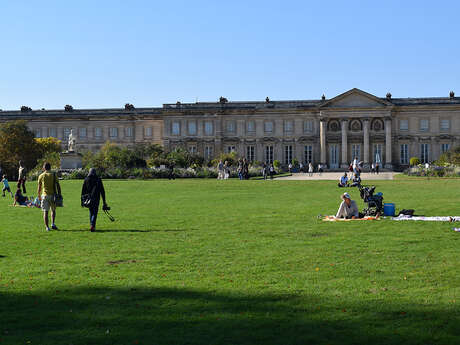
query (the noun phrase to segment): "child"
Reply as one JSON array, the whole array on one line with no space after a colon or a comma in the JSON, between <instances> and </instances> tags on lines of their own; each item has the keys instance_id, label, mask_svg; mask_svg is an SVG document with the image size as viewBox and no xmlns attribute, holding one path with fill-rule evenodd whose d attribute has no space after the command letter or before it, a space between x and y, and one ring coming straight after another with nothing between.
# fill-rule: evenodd
<instances>
[{"instance_id":1,"label":"child","mask_svg":"<svg viewBox=\"0 0 460 345\"><path fill-rule=\"evenodd\" d=\"M6 175L3 175L3 178L1 182L3 183L2 196L5 197L5 191L8 191L11 195L11 197L13 197L13 193L12 193L8 182L7 177Z\"/></svg>"}]
</instances>

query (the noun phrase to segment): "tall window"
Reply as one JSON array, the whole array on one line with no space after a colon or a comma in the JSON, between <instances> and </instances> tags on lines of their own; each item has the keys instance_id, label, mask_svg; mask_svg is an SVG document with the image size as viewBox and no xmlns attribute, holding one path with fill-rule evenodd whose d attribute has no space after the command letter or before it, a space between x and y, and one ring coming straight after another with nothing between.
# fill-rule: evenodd
<instances>
[{"instance_id":1,"label":"tall window","mask_svg":"<svg viewBox=\"0 0 460 345\"><path fill-rule=\"evenodd\" d=\"M450 147L450 144L446 143L442 143L444 144L441 144L441 153L445 153L445 152L449 151Z\"/></svg>"},{"instance_id":2,"label":"tall window","mask_svg":"<svg viewBox=\"0 0 460 345\"><path fill-rule=\"evenodd\" d=\"M144 133L145 137L151 137L152 135L152 127L144 127Z\"/></svg>"},{"instance_id":3,"label":"tall window","mask_svg":"<svg viewBox=\"0 0 460 345\"><path fill-rule=\"evenodd\" d=\"M428 131L429 129L429 120L427 119L421 119L420 122L420 131Z\"/></svg>"},{"instance_id":4,"label":"tall window","mask_svg":"<svg viewBox=\"0 0 460 345\"><path fill-rule=\"evenodd\" d=\"M41 130L42 129L38 128L34 130L34 134L36 138L41 138Z\"/></svg>"},{"instance_id":5,"label":"tall window","mask_svg":"<svg viewBox=\"0 0 460 345\"><path fill-rule=\"evenodd\" d=\"M227 147L227 153L231 153L236 151L236 147L234 145L230 145L228 146Z\"/></svg>"},{"instance_id":6,"label":"tall window","mask_svg":"<svg viewBox=\"0 0 460 345\"><path fill-rule=\"evenodd\" d=\"M86 138L87 136L87 128L79 128L79 137L82 138Z\"/></svg>"},{"instance_id":7,"label":"tall window","mask_svg":"<svg viewBox=\"0 0 460 345\"><path fill-rule=\"evenodd\" d=\"M205 146L204 155L205 159L210 160L213 156L213 147L211 146Z\"/></svg>"},{"instance_id":8,"label":"tall window","mask_svg":"<svg viewBox=\"0 0 460 345\"><path fill-rule=\"evenodd\" d=\"M112 138L117 138L118 136L118 128L116 127L111 127L109 130L109 136Z\"/></svg>"},{"instance_id":9,"label":"tall window","mask_svg":"<svg viewBox=\"0 0 460 345\"><path fill-rule=\"evenodd\" d=\"M265 147L265 160L267 164L272 164L274 160L274 147L271 145Z\"/></svg>"},{"instance_id":10,"label":"tall window","mask_svg":"<svg viewBox=\"0 0 460 345\"><path fill-rule=\"evenodd\" d=\"M400 147L400 163L404 165L410 164L409 163L409 157L408 148L408 144L401 144Z\"/></svg>"},{"instance_id":11,"label":"tall window","mask_svg":"<svg viewBox=\"0 0 460 345\"><path fill-rule=\"evenodd\" d=\"M440 123L440 127L441 131L448 131L450 128L450 120L448 119L442 119Z\"/></svg>"},{"instance_id":12,"label":"tall window","mask_svg":"<svg viewBox=\"0 0 460 345\"><path fill-rule=\"evenodd\" d=\"M420 147L421 157L421 162L424 163L428 163L429 161L429 144L423 143L422 143Z\"/></svg>"},{"instance_id":13,"label":"tall window","mask_svg":"<svg viewBox=\"0 0 460 345\"><path fill-rule=\"evenodd\" d=\"M359 160L358 161L360 160L360 144L353 144L352 147L352 159L354 160L355 158Z\"/></svg>"},{"instance_id":14,"label":"tall window","mask_svg":"<svg viewBox=\"0 0 460 345\"><path fill-rule=\"evenodd\" d=\"M49 128L49 137L52 137L57 138L57 132L56 128Z\"/></svg>"},{"instance_id":15,"label":"tall window","mask_svg":"<svg viewBox=\"0 0 460 345\"><path fill-rule=\"evenodd\" d=\"M312 145L308 145L304 146L304 155L305 163L312 163L313 161L313 149Z\"/></svg>"},{"instance_id":16,"label":"tall window","mask_svg":"<svg viewBox=\"0 0 460 345\"><path fill-rule=\"evenodd\" d=\"M196 154L197 152L197 147L193 145L194 146L189 146L189 153L192 154Z\"/></svg>"},{"instance_id":17,"label":"tall window","mask_svg":"<svg viewBox=\"0 0 460 345\"><path fill-rule=\"evenodd\" d=\"M172 124L171 131L172 135L180 135L180 123L179 121L176 121L172 122Z\"/></svg>"},{"instance_id":18,"label":"tall window","mask_svg":"<svg viewBox=\"0 0 460 345\"><path fill-rule=\"evenodd\" d=\"M381 163L382 157L382 144L375 144L374 147L374 162L377 163Z\"/></svg>"},{"instance_id":19,"label":"tall window","mask_svg":"<svg viewBox=\"0 0 460 345\"><path fill-rule=\"evenodd\" d=\"M126 127L125 130L125 136L128 137L133 137L133 131L134 133L133 127Z\"/></svg>"},{"instance_id":20,"label":"tall window","mask_svg":"<svg viewBox=\"0 0 460 345\"><path fill-rule=\"evenodd\" d=\"M64 128L63 131L63 137L65 140L68 139L68 138L70 134L71 128Z\"/></svg>"},{"instance_id":21,"label":"tall window","mask_svg":"<svg viewBox=\"0 0 460 345\"><path fill-rule=\"evenodd\" d=\"M273 123L272 121L268 121L264 123L264 131L267 132L273 132Z\"/></svg>"},{"instance_id":22,"label":"tall window","mask_svg":"<svg viewBox=\"0 0 460 345\"><path fill-rule=\"evenodd\" d=\"M291 120L286 120L284 123L284 131L287 132L293 132L294 128L294 122Z\"/></svg>"},{"instance_id":23,"label":"tall window","mask_svg":"<svg viewBox=\"0 0 460 345\"><path fill-rule=\"evenodd\" d=\"M247 132L250 133L254 133L255 131L255 122L253 121L248 121L247 124Z\"/></svg>"},{"instance_id":24,"label":"tall window","mask_svg":"<svg viewBox=\"0 0 460 345\"><path fill-rule=\"evenodd\" d=\"M292 163L293 152L293 148L292 145L285 145L285 162L284 162L286 165Z\"/></svg>"},{"instance_id":25,"label":"tall window","mask_svg":"<svg viewBox=\"0 0 460 345\"><path fill-rule=\"evenodd\" d=\"M399 129L402 131L407 131L409 128L408 120L406 119L401 119L399 123Z\"/></svg>"},{"instance_id":26,"label":"tall window","mask_svg":"<svg viewBox=\"0 0 460 345\"><path fill-rule=\"evenodd\" d=\"M246 157L249 162L253 162L255 159L255 147L253 146L247 146L246 153Z\"/></svg>"},{"instance_id":27,"label":"tall window","mask_svg":"<svg viewBox=\"0 0 460 345\"><path fill-rule=\"evenodd\" d=\"M204 126L205 126L204 130L205 128L205 135L213 135L213 122L211 121L205 121Z\"/></svg>"},{"instance_id":28,"label":"tall window","mask_svg":"<svg viewBox=\"0 0 460 345\"><path fill-rule=\"evenodd\" d=\"M227 124L227 132L231 133L235 133L236 129L236 126L235 121L227 121L226 126Z\"/></svg>"},{"instance_id":29,"label":"tall window","mask_svg":"<svg viewBox=\"0 0 460 345\"><path fill-rule=\"evenodd\" d=\"M304 123L304 132L313 132L313 121L311 120L306 120Z\"/></svg>"},{"instance_id":30,"label":"tall window","mask_svg":"<svg viewBox=\"0 0 460 345\"><path fill-rule=\"evenodd\" d=\"M95 127L94 130L94 136L97 138L101 138L102 136L102 128L98 127Z\"/></svg>"},{"instance_id":31,"label":"tall window","mask_svg":"<svg viewBox=\"0 0 460 345\"><path fill-rule=\"evenodd\" d=\"M188 134L191 135L196 135L197 133L197 126L195 121L189 121L188 124Z\"/></svg>"}]
</instances>

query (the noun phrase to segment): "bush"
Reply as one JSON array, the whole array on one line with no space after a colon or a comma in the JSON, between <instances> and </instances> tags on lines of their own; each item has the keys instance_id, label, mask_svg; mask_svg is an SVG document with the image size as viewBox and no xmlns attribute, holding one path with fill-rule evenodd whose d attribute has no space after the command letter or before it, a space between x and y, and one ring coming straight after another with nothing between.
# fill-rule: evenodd
<instances>
[{"instance_id":1,"label":"bush","mask_svg":"<svg viewBox=\"0 0 460 345\"><path fill-rule=\"evenodd\" d=\"M416 166L420 164L420 159L417 157L411 157L410 160L410 166Z\"/></svg>"},{"instance_id":2,"label":"bush","mask_svg":"<svg viewBox=\"0 0 460 345\"><path fill-rule=\"evenodd\" d=\"M273 165L277 170L281 167L281 164L279 160L274 160Z\"/></svg>"}]
</instances>

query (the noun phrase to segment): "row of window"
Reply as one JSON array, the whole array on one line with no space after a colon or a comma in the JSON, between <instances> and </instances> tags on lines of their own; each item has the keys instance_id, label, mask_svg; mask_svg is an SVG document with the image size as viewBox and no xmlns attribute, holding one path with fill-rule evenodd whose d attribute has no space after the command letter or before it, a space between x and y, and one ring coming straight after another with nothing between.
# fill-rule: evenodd
<instances>
[{"instance_id":1,"label":"row of window","mask_svg":"<svg viewBox=\"0 0 460 345\"><path fill-rule=\"evenodd\" d=\"M429 119L420 119L419 122L419 130L422 131L429 131ZM443 131L448 131L450 128L450 120L448 119L441 119L440 122L440 130ZM399 119L399 128L401 131L405 131L409 130L409 120L405 119L401 119L400 121Z\"/></svg>"},{"instance_id":2,"label":"row of window","mask_svg":"<svg viewBox=\"0 0 460 345\"><path fill-rule=\"evenodd\" d=\"M129 138L134 136L134 127L125 127L121 129L117 127L110 127L108 134L110 138L119 138L120 130L124 130L124 136ZM48 137L58 137L57 128L49 128L45 129L41 128L34 129L35 138ZM73 134L77 136L82 139L86 139L88 136L88 129L84 127L80 127L82 128L75 129ZM94 127L93 130L94 138L103 138L103 129L100 127ZM144 137L152 137L153 133L152 127L144 127ZM72 128L63 128L62 137L65 139L69 137Z\"/></svg>"},{"instance_id":3,"label":"row of window","mask_svg":"<svg viewBox=\"0 0 460 345\"><path fill-rule=\"evenodd\" d=\"M410 157L409 154L409 144L400 144L400 163L408 166ZM420 143L420 159L423 164L429 162L430 144L426 143ZM294 156L293 145L285 145L283 161L285 165L292 163ZM264 149L264 158L266 163L269 164L273 163L274 159L274 145L267 145ZM307 164L313 161L313 145L304 145L304 162ZM382 154L383 150L382 144L375 144L374 149L373 162L377 162L381 163L383 158ZM247 145L245 155L249 162L255 161L256 155L255 146L251 145ZM361 160L361 144L352 144L352 157ZM207 159L213 159L213 146L205 146L204 151L204 157ZM330 152L331 156L330 161L338 163L338 150L336 149ZM444 142L441 146L441 153L447 152L450 148L450 144ZM229 153L236 151L236 147L233 145L228 145L225 150ZM197 146L189 146L188 149L190 153L195 154L197 153Z\"/></svg>"},{"instance_id":4,"label":"row of window","mask_svg":"<svg viewBox=\"0 0 460 345\"><path fill-rule=\"evenodd\" d=\"M409 164L410 157L409 154L409 144L401 144L400 147L400 163L405 165ZM428 163L429 161L430 149L430 144L426 143L421 143L420 146L420 159L422 163ZM444 144L441 144L441 154L447 152L450 148L450 144L446 143L442 143Z\"/></svg>"},{"instance_id":5,"label":"row of window","mask_svg":"<svg viewBox=\"0 0 460 345\"><path fill-rule=\"evenodd\" d=\"M214 121L204 121L203 129L205 135L214 135ZM187 121L187 135L197 135L197 125L196 121ZM173 121L171 125L171 135L181 135L181 121ZM236 133L236 121L226 121L225 129L227 133ZM286 133L290 133L294 131L294 120L285 120L284 123L284 130ZM246 132L249 134L255 134L256 128L255 121L246 121ZM274 132L275 125L273 121L264 121L264 132L269 133ZM305 120L304 123L304 132L313 132L314 125L313 124L313 120Z\"/></svg>"}]
</instances>

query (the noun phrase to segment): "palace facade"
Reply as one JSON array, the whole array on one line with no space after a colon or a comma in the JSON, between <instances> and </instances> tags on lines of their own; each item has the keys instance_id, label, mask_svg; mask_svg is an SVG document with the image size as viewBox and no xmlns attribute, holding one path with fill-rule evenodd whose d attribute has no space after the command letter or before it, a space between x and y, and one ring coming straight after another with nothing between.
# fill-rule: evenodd
<instances>
[{"instance_id":1,"label":"palace facade","mask_svg":"<svg viewBox=\"0 0 460 345\"><path fill-rule=\"evenodd\" d=\"M386 169L398 169L408 165L410 157L419 157L423 163L434 161L444 152L454 146L460 145L460 97L454 97L453 91L446 98L392 98L390 94L382 99L358 89L352 89L331 99L284 101L274 101L267 99L261 102L228 102L223 98L218 102L208 102L164 104L162 108L111 109L59 111L55 110L23 111L0 111L0 121L25 118L37 137L54 136L65 141L72 128L77 136L79 150L89 149L96 150L106 141L127 145L150 142L161 144L168 150L181 147L210 159L222 152L236 152L252 161L271 162L278 160L286 165L294 159L305 164L311 162L316 165L320 163L331 169L345 168L355 157L363 161L365 166L378 161Z\"/></svg>"}]
</instances>

